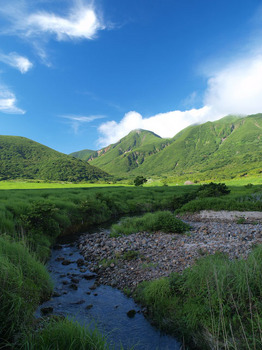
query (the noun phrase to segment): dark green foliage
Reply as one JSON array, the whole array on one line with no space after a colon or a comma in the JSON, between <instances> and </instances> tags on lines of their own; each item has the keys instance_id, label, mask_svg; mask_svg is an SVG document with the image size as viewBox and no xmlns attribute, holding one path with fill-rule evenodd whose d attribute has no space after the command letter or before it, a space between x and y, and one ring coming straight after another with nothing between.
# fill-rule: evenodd
<instances>
[{"instance_id":1,"label":"dark green foliage","mask_svg":"<svg viewBox=\"0 0 262 350\"><path fill-rule=\"evenodd\" d=\"M208 184L204 184L199 187L197 191L197 197L201 198L206 197L217 197L231 193L227 186L223 183L219 183L217 184L212 182Z\"/></svg>"},{"instance_id":2,"label":"dark green foliage","mask_svg":"<svg viewBox=\"0 0 262 350\"><path fill-rule=\"evenodd\" d=\"M168 233L170 232L175 233L181 233L185 232L190 229L190 226L181 220L176 218L171 212L167 211L160 211L153 213L148 213L140 217L126 218L119 223L112 225L111 230L111 235L114 236L123 235L121 234L128 235L134 233L145 231L149 232L162 231Z\"/></svg>"},{"instance_id":3,"label":"dark green foliage","mask_svg":"<svg viewBox=\"0 0 262 350\"><path fill-rule=\"evenodd\" d=\"M46 201L35 201L27 208L25 213L20 216L21 222L22 225L28 234L37 234L42 233L48 236L54 237L58 236L60 232L58 223L55 219L55 215L58 210L52 202Z\"/></svg>"},{"instance_id":4,"label":"dark green foliage","mask_svg":"<svg viewBox=\"0 0 262 350\"><path fill-rule=\"evenodd\" d=\"M21 178L32 179L39 179L51 181L68 181L72 182L89 181L96 181L102 178L104 179L108 177L108 174L101 170L88 164L88 163L61 153L38 143L23 137L9 136L0 136L0 180Z\"/></svg>"},{"instance_id":5,"label":"dark green foliage","mask_svg":"<svg viewBox=\"0 0 262 350\"><path fill-rule=\"evenodd\" d=\"M137 176L134 180L134 185L137 186L141 186L148 181L147 180L145 177L141 176Z\"/></svg>"},{"instance_id":6,"label":"dark green foliage","mask_svg":"<svg viewBox=\"0 0 262 350\"><path fill-rule=\"evenodd\" d=\"M225 348L221 344L227 344L227 349L241 350L261 348L262 344L261 327L262 320L261 316L262 310L261 298L262 288L262 246L256 248L246 261L242 260L230 261L226 256L219 254L202 258L191 268L185 269L182 275L175 273L170 277L142 284L137 292L138 300L148 306L156 322L164 329L184 337L188 343L194 343L200 349L206 349L215 348L220 343L219 349Z\"/></svg>"}]
</instances>

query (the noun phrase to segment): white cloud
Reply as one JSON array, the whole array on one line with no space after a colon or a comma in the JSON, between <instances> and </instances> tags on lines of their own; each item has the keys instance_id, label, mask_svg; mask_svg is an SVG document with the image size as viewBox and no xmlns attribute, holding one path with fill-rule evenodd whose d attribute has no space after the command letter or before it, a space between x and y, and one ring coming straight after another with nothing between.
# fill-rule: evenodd
<instances>
[{"instance_id":1,"label":"white cloud","mask_svg":"<svg viewBox=\"0 0 262 350\"><path fill-rule=\"evenodd\" d=\"M121 138L127 135L131 131L135 129L143 129L151 131L164 138L170 138L184 128L192 124L204 122L204 121L218 119L220 116L213 112L211 107L205 106L203 108L197 109L193 109L186 111L179 111L179 110L162 113L147 118L143 118L142 115L134 111L128 112L120 122L118 123L114 121L109 121L100 125L98 129L101 135L98 141L101 146L105 146L109 144L117 142Z\"/></svg>"},{"instance_id":2,"label":"white cloud","mask_svg":"<svg viewBox=\"0 0 262 350\"><path fill-rule=\"evenodd\" d=\"M52 12L42 11L35 11L29 10L29 2L17 3L18 7L5 6L0 10L11 23L12 27L7 30L4 33L8 32L26 38L33 38L41 41L46 40L49 35L54 36L58 41L72 39L93 39L99 30L106 29L101 20L98 16L92 4L86 4L82 1L73 1L73 5L69 10L67 16L61 16Z\"/></svg>"},{"instance_id":3,"label":"white cloud","mask_svg":"<svg viewBox=\"0 0 262 350\"><path fill-rule=\"evenodd\" d=\"M26 57L21 56L16 53L11 53L7 55L7 54L0 53L0 61L8 65L17 69L22 73L25 73L34 66L33 65Z\"/></svg>"},{"instance_id":4,"label":"white cloud","mask_svg":"<svg viewBox=\"0 0 262 350\"><path fill-rule=\"evenodd\" d=\"M0 86L0 112L8 114L25 114L25 111L21 109L16 106L16 98L14 94L5 87L4 86Z\"/></svg>"},{"instance_id":5,"label":"white cloud","mask_svg":"<svg viewBox=\"0 0 262 350\"><path fill-rule=\"evenodd\" d=\"M83 115L63 115L62 118L69 120L69 124L70 124L75 134L77 134L79 130L80 126L86 123L89 123L95 120L105 118L105 116L101 115L81 116Z\"/></svg>"},{"instance_id":6,"label":"white cloud","mask_svg":"<svg viewBox=\"0 0 262 350\"><path fill-rule=\"evenodd\" d=\"M98 141L101 146L105 146L111 143L117 142L121 138L128 134L131 130L139 128L152 131L162 137L172 137L181 130L192 124L197 124L216 120L230 114L241 115L248 115L262 112L262 54L258 53L261 50L252 50L253 53L241 58L234 59L230 63L208 75L207 80L207 87L203 99L202 108L182 111L176 110L165 113L161 113L144 119L142 115L134 111L128 112L120 122L113 121L109 121L100 125L99 130L101 136ZM197 93L193 93L194 98Z\"/></svg>"},{"instance_id":7,"label":"white cloud","mask_svg":"<svg viewBox=\"0 0 262 350\"><path fill-rule=\"evenodd\" d=\"M258 55L242 58L229 64L211 76L208 81L208 86L205 94L204 103L210 106L220 114L250 114L262 112L262 55Z\"/></svg>"}]
</instances>

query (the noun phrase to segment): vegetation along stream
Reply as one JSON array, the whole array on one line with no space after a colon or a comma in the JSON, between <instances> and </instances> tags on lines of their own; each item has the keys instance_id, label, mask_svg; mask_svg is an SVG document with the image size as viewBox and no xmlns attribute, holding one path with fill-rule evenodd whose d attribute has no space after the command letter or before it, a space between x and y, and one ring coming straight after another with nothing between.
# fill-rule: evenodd
<instances>
[{"instance_id":1,"label":"vegetation along stream","mask_svg":"<svg viewBox=\"0 0 262 350\"><path fill-rule=\"evenodd\" d=\"M164 334L155 328L147 321L142 313L141 309L132 299L127 297L120 291L114 288L102 285L94 289L95 274L86 269L82 255L80 255L77 245L78 237L74 236L62 238L54 248L49 262L48 267L55 284L55 288L52 298L41 305L37 311L37 317L49 313L64 316L72 318L82 324L91 324L99 329L107 338L110 343L112 343L112 348L120 348L121 344L124 349L128 349L133 347L136 349L180 349L180 343L174 338Z\"/></svg>"}]
</instances>

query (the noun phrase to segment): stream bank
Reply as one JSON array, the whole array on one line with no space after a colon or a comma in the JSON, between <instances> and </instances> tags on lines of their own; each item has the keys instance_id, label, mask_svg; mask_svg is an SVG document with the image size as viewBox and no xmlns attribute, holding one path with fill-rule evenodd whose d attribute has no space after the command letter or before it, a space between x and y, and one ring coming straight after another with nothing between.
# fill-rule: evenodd
<instances>
[{"instance_id":1,"label":"stream bank","mask_svg":"<svg viewBox=\"0 0 262 350\"><path fill-rule=\"evenodd\" d=\"M121 343L124 349L132 348L133 345L135 349L151 350L155 349L176 350L180 350L180 343L173 338L162 333L151 325L145 318L140 307L132 299L125 296L120 290L104 285L97 286L96 280L98 276L87 268L88 262L84 260L79 251L77 241L68 241L69 237L65 237L54 247L48 266L49 271L55 283L55 289L52 298L40 306L36 313L37 317L53 314L63 316L67 316L74 319L83 325L91 323L94 327L96 326L107 338L113 349L119 349ZM94 234L101 235L100 231Z\"/></svg>"}]
</instances>

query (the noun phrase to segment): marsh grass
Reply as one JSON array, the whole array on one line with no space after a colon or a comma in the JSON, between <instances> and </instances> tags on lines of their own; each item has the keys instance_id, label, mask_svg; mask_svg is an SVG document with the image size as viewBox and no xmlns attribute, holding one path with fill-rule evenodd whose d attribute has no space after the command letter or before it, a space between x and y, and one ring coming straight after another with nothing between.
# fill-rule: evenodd
<instances>
[{"instance_id":1,"label":"marsh grass","mask_svg":"<svg viewBox=\"0 0 262 350\"><path fill-rule=\"evenodd\" d=\"M14 340L19 338L21 331L30 326L33 313L40 300L47 298L52 288L51 283L45 268L39 261L44 262L48 258L51 246L59 235L82 232L93 225L102 223L110 219L129 214L141 214L153 211L173 210L178 209L192 211L203 209L218 209L261 210L261 198L262 187L257 185L245 187L231 187L231 193L222 198L207 198L191 201L198 186L169 186L136 188L132 187L108 186L99 187L67 184L73 188L67 188L62 184L50 184L50 186L64 188L46 189L36 189L46 184L33 184L27 183L23 185L32 188L27 190L0 190L0 325L0 342L10 342L12 348ZM164 324L171 328L176 321L179 325L187 317L176 304L175 293L171 287L171 291L163 302L168 311L163 318L161 308L157 314L160 320L165 319ZM136 224L135 230L164 230L174 232L179 232L174 227L174 216L170 213L158 214L157 224L152 213L144 221L142 227ZM260 324L260 304L254 301L254 295L253 280L249 280L250 290L248 295L251 301L252 321L249 325L255 337L259 335L258 328ZM239 317L246 317L246 311L240 305L235 291L233 294ZM175 308L180 312L182 321L178 323L176 318L169 313ZM20 187L17 183L7 184L1 183L2 188ZM235 335L236 329L234 324L223 322ZM180 297L186 298L182 288L183 284L179 282L182 289L178 293L176 298L181 301ZM208 333L214 334L210 324L202 323ZM192 305L196 309L197 296L192 295L191 299ZM215 317L217 308L210 308L206 306L206 311L211 309ZM164 289L159 287L162 292L158 295L161 306L161 295L165 294ZM247 323L242 321L243 327L238 323L240 329L247 327ZM236 310L233 300L229 307ZM198 314L192 318L198 324ZM192 309L190 302L187 306L188 312ZM204 307L205 303L201 302L199 308ZM164 303L172 301L171 306ZM130 224L135 221L132 217ZM217 324L216 317L213 324ZM235 339L239 339L237 333ZM219 331L217 337L221 336Z\"/></svg>"},{"instance_id":2,"label":"marsh grass","mask_svg":"<svg viewBox=\"0 0 262 350\"><path fill-rule=\"evenodd\" d=\"M177 335L184 336L188 344L195 345L200 349L226 349L230 350L261 349L262 345L262 305L261 301L262 289L262 247L258 246L250 255L246 261L241 259L232 261L222 254L217 254L199 259L196 265L184 271L181 275L174 274L167 278L141 284L137 291L136 298L148 307L155 321L163 329Z\"/></svg>"},{"instance_id":3,"label":"marsh grass","mask_svg":"<svg viewBox=\"0 0 262 350\"><path fill-rule=\"evenodd\" d=\"M44 266L32 256L23 242L14 242L11 237L5 236L0 236L0 298L1 302L0 315L0 322L1 326L0 333L0 340L12 341L15 335L21 331L25 327L29 325L32 320L34 311L41 300L47 299L50 295L52 291L52 284L48 273Z\"/></svg>"},{"instance_id":4,"label":"marsh grass","mask_svg":"<svg viewBox=\"0 0 262 350\"><path fill-rule=\"evenodd\" d=\"M52 350L56 349L63 350L107 350L112 349L107 342L107 339L98 331L87 326L85 328L75 321L67 319L54 319L48 322L44 322L39 329L32 333L25 335L19 350Z\"/></svg>"},{"instance_id":5,"label":"marsh grass","mask_svg":"<svg viewBox=\"0 0 262 350\"><path fill-rule=\"evenodd\" d=\"M126 218L122 220L119 224L112 225L111 230L111 236L128 235L139 232L146 231L152 233L158 231L162 231L168 233L181 233L185 232L190 229L190 226L181 220L176 218L171 212L167 211L160 211L153 213L147 213L140 217Z\"/></svg>"}]
</instances>

